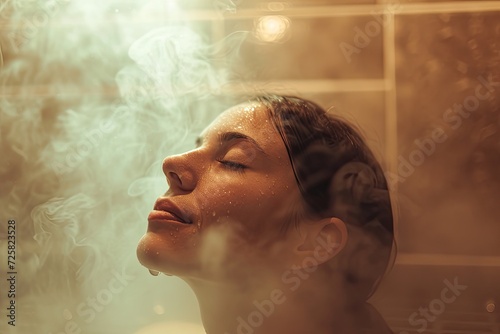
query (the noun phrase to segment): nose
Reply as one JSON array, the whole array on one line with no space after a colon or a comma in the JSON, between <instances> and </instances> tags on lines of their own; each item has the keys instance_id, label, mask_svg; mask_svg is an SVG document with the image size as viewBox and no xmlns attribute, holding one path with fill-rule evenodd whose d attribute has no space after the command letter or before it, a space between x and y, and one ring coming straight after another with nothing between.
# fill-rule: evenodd
<instances>
[{"instance_id":1,"label":"nose","mask_svg":"<svg viewBox=\"0 0 500 334\"><path fill-rule=\"evenodd\" d=\"M163 160L163 164L162 166L163 172L166 176L170 189L173 194L180 194L190 192L195 188L197 180L197 175L196 171L192 166L194 165L189 156L189 154L183 154L179 155L175 155L167 157Z\"/></svg>"}]
</instances>

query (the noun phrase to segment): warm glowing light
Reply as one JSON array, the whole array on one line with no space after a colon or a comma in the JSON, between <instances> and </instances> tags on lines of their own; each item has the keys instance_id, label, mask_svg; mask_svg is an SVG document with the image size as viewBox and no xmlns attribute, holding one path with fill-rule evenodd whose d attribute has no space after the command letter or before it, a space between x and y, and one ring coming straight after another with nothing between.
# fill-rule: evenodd
<instances>
[{"instance_id":1,"label":"warm glowing light","mask_svg":"<svg viewBox=\"0 0 500 334\"><path fill-rule=\"evenodd\" d=\"M487 312L491 313L495 311L495 308L496 306L494 302L489 302L486 304L486 308Z\"/></svg>"},{"instance_id":2,"label":"warm glowing light","mask_svg":"<svg viewBox=\"0 0 500 334\"><path fill-rule=\"evenodd\" d=\"M164 314L164 309L162 305L155 305L153 308L154 312L159 315L160 315Z\"/></svg>"},{"instance_id":3,"label":"warm glowing light","mask_svg":"<svg viewBox=\"0 0 500 334\"><path fill-rule=\"evenodd\" d=\"M156 323L143 328L134 333L137 334L180 334L178 333L187 334L206 334L204 328L200 325L191 323L183 322L162 322L160 323Z\"/></svg>"},{"instance_id":4,"label":"warm glowing light","mask_svg":"<svg viewBox=\"0 0 500 334\"><path fill-rule=\"evenodd\" d=\"M290 25L290 21L288 17L282 16L263 16L257 20L255 27L255 33L258 39L265 42L279 42L284 40L287 35Z\"/></svg>"}]
</instances>

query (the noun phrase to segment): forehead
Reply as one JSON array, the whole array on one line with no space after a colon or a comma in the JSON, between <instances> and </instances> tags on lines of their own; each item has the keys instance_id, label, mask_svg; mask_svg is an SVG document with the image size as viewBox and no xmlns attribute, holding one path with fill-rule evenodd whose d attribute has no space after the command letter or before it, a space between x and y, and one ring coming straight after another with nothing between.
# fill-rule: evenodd
<instances>
[{"instance_id":1,"label":"forehead","mask_svg":"<svg viewBox=\"0 0 500 334\"><path fill-rule=\"evenodd\" d=\"M267 110L262 104L256 102L250 103L251 102L237 105L228 109L222 113L202 132L201 137L209 137L226 132L239 132L252 138L268 153L281 153L281 149L286 151L280 135L274 127L272 122L269 118Z\"/></svg>"},{"instance_id":2,"label":"forehead","mask_svg":"<svg viewBox=\"0 0 500 334\"><path fill-rule=\"evenodd\" d=\"M253 128L251 127L259 128L264 124L269 122L267 110L263 105L256 102L244 103L231 107L220 114L212 123L209 127L223 127L228 126L232 128L233 130L237 128Z\"/></svg>"}]
</instances>

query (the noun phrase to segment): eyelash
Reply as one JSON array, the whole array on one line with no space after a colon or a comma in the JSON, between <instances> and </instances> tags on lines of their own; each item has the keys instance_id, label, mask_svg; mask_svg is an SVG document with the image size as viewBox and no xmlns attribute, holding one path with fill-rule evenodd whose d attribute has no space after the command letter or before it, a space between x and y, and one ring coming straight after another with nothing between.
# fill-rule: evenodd
<instances>
[{"instance_id":1,"label":"eyelash","mask_svg":"<svg viewBox=\"0 0 500 334\"><path fill-rule=\"evenodd\" d=\"M227 168L234 171L238 172L243 173L247 166L237 163L230 161L220 159L216 160Z\"/></svg>"}]
</instances>

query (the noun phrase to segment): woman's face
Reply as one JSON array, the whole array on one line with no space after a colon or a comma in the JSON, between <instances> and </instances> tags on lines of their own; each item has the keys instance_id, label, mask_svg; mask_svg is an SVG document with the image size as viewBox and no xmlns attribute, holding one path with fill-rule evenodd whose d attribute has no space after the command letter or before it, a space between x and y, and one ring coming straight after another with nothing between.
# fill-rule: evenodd
<instances>
[{"instance_id":1,"label":"woman's face","mask_svg":"<svg viewBox=\"0 0 500 334\"><path fill-rule=\"evenodd\" d=\"M163 168L169 187L168 192L155 203L155 209L148 218L148 230L141 240L137 249L138 257L142 264L154 270L183 277L211 278L242 274L257 268L276 266L275 260L280 263L280 257L287 253L285 245L286 235L282 229L292 223L294 213L301 198L283 141L269 119L266 109L261 104L249 103L232 107L223 113L201 133L195 149L185 153L165 158Z\"/></svg>"}]
</instances>

